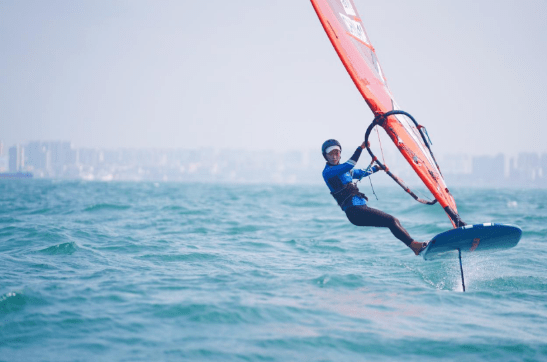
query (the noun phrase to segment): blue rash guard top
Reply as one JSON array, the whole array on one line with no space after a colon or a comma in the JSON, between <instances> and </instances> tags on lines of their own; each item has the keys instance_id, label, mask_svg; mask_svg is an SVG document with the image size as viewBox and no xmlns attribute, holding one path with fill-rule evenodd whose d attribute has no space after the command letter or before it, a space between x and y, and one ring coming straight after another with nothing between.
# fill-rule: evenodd
<instances>
[{"instance_id":1,"label":"blue rash guard top","mask_svg":"<svg viewBox=\"0 0 547 362\"><path fill-rule=\"evenodd\" d=\"M354 169L355 166L361 154L362 150L359 146L350 159L345 163L336 165L332 165L327 162L323 172L323 177L333 196L337 201L342 210L346 211L350 206L361 205L366 205L367 201L366 196L359 192L358 188L352 182L353 179L360 179L368 176L379 170L378 166L374 166L366 170L358 169Z\"/></svg>"}]
</instances>

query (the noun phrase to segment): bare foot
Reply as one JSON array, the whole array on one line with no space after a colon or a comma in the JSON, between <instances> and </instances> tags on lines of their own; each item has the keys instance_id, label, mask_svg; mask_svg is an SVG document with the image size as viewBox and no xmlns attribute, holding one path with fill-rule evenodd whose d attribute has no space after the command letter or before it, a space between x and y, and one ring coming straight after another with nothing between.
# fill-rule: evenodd
<instances>
[{"instance_id":1,"label":"bare foot","mask_svg":"<svg viewBox=\"0 0 547 362\"><path fill-rule=\"evenodd\" d=\"M410 247L415 254L415 255L419 255L422 250L424 250L428 243L429 242L420 242L412 241Z\"/></svg>"}]
</instances>

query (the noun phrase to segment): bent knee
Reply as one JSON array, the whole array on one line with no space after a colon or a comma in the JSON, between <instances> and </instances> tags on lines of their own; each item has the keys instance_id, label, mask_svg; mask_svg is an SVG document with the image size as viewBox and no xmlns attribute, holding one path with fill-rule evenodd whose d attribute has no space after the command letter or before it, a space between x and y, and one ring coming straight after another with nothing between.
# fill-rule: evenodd
<instances>
[{"instance_id":1,"label":"bent knee","mask_svg":"<svg viewBox=\"0 0 547 362\"><path fill-rule=\"evenodd\" d=\"M398 218L391 216L390 220L390 224L395 226L400 228L401 224Z\"/></svg>"}]
</instances>

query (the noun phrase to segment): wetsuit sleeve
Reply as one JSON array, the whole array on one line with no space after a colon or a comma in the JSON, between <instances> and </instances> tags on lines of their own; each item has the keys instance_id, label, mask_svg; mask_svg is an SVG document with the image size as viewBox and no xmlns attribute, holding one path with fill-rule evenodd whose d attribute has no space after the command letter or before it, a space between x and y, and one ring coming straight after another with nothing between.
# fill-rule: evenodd
<instances>
[{"instance_id":1,"label":"wetsuit sleeve","mask_svg":"<svg viewBox=\"0 0 547 362\"><path fill-rule=\"evenodd\" d=\"M350 171L354 168L355 165L351 162L350 163L351 159L346 162L335 166L331 166L326 168L323 173L325 180L327 180L334 176L338 176Z\"/></svg>"},{"instance_id":2,"label":"wetsuit sleeve","mask_svg":"<svg viewBox=\"0 0 547 362\"><path fill-rule=\"evenodd\" d=\"M353 165L355 165L357 163L362 152L362 148L360 147L358 147L348 162L349 162L353 161Z\"/></svg>"},{"instance_id":3,"label":"wetsuit sleeve","mask_svg":"<svg viewBox=\"0 0 547 362\"><path fill-rule=\"evenodd\" d=\"M361 179L365 177L367 177L381 169L378 165L374 165L373 167L365 169L366 170L358 169L354 169L352 173L352 177L355 179Z\"/></svg>"}]
</instances>

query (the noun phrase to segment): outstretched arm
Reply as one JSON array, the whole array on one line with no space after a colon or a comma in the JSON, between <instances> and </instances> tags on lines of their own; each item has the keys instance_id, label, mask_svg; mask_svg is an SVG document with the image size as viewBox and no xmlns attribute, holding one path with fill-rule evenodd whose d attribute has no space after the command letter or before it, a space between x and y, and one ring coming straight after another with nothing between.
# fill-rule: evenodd
<instances>
[{"instance_id":1,"label":"outstretched arm","mask_svg":"<svg viewBox=\"0 0 547 362\"><path fill-rule=\"evenodd\" d=\"M361 179L365 177L367 177L374 173L382 169L377 165L373 166L368 168L363 170L364 169L354 169L352 173L352 177L355 179Z\"/></svg>"}]
</instances>

